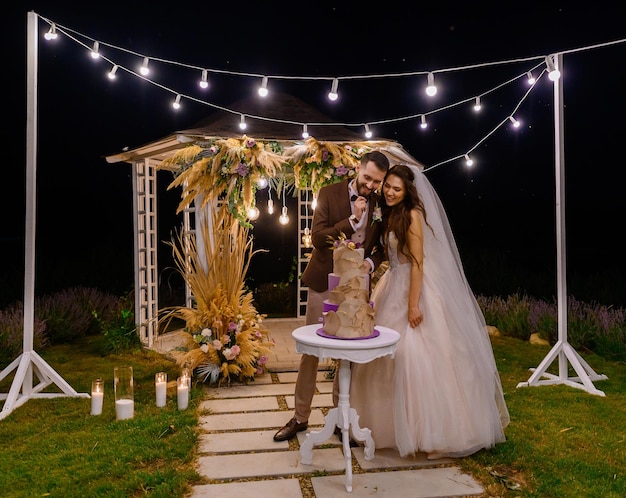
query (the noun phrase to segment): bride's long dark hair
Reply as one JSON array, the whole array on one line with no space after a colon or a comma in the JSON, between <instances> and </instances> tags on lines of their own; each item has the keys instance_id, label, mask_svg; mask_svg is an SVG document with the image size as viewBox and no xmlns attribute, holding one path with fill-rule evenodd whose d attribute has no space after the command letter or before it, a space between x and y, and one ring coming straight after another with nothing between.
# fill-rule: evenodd
<instances>
[{"instance_id":1,"label":"bride's long dark hair","mask_svg":"<svg viewBox=\"0 0 626 498\"><path fill-rule=\"evenodd\" d=\"M395 165L388 170L383 183L383 187L389 176L395 176L402 181L406 192L404 199L399 203L391 207L387 205L383 194L381 197L381 209L383 221L383 239L386 247L387 236L389 232L393 232L398 240L398 251L406 256L411 260L415 260L408 247L408 232L411 221L411 209L418 209L423 217L425 224L429 227L425 210L424 205L418 193L414 183L415 178L414 174L408 166L404 165Z\"/></svg>"}]
</instances>

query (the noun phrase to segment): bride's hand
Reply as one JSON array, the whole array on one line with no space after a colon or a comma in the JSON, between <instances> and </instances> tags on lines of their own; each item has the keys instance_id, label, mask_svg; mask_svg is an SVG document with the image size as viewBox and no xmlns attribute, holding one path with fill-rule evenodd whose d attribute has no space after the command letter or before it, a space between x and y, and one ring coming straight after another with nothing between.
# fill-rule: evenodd
<instances>
[{"instance_id":1,"label":"bride's hand","mask_svg":"<svg viewBox=\"0 0 626 498\"><path fill-rule=\"evenodd\" d=\"M423 320L423 316L419 307L409 307L408 314L408 318L410 326L413 328L417 327Z\"/></svg>"}]
</instances>

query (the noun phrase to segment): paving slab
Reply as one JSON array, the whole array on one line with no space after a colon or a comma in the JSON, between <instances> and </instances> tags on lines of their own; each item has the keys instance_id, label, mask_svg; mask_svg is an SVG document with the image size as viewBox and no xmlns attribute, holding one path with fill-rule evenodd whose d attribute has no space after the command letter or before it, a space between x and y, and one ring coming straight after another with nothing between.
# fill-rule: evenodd
<instances>
[{"instance_id":1,"label":"paving slab","mask_svg":"<svg viewBox=\"0 0 626 498\"><path fill-rule=\"evenodd\" d=\"M230 431L252 429L280 428L286 424L292 416L292 412L280 411L274 412L259 412L252 415L248 413L238 413L207 415L200 416L198 423L200 429L206 431ZM324 416L320 409L313 409L309 421L309 425L324 425Z\"/></svg>"},{"instance_id":2,"label":"paving slab","mask_svg":"<svg viewBox=\"0 0 626 498\"><path fill-rule=\"evenodd\" d=\"M261 481L257 481L226 483L210 484L194 486L193 491L189 498L228 498L249 496L262 498L266 497L287 498L301 498L302 496L300 485L298 479L293 478L289 479L274 479Z\"/></svg>"},{"instance_id":3,"label":"paving slab","mask_svg":"<svg viewBox=\"0 0 626 498\"><path fill-rule=\"evenodd\" d=\"M277 450L289 450L289 441L274 442L273 437L275 430L269 431L245 431L205 434L199 435L199 453L230 453L248 451Z\"/></svg>"},{"instance_id":4,"label":"paving slab","mask_svg":"<svg viewBox=\"0 0 626 498\"><path fill-rule=\"evenodd\" d=\"M373 496L395 498L430 498L481 495L483 491L482 487L469 475L461 473L459 468L453 467L445 468L422 469L418 471L401 471L361 474L354 474L352 478L352 491L348 496L352 498L361 498ZM334 498L346 494L345 477L342 475L311 477L316 498Z\"/></svg>"},{"instance_id":5,"label":"paving slab","mask_svg":"<svg viewBox=\"0 0 626 498\"><path fill-rule=\"evenodd\" d=\"M198 472L209 479L225 479L302 474L307 474L319 472L339 472L345 470L345 462L341 448L322 448L313 450L312 465L304 465L300 463L300 451L263 452L248 454L238 454L203 456L198 457L197 468Z\"/></svg>"},{"instance_id":6,"label":"paving slab","mask_svg":"<svg viewBox=\"0 0 626 498\"><path fill-rule=\"evenodd\" d=\"M250 398L236 398L214 399L201 402L199 406L199 410L210 410L211 413L228 413L237 412L278 410L280 408L276 397L252 397Z\"/></svg>"}]
</instances>

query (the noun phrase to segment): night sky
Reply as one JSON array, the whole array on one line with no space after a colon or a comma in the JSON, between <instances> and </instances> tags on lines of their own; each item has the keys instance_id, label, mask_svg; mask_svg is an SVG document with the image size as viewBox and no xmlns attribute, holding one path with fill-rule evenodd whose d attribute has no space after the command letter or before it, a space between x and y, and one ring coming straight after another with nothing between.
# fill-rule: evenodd
<instances>
[{"instance_id":1,"label":"night sky","mask_svg":"<svg viewBox=\"0 0 626 498\"><path fill-rule=\"evenodd\" d=\"M360 2L315 2L283 6L277 2L206 3L159 6L146 2L126 2L123 8L104 3L75 5L71 2L33 2L12 6L4 28L11 33L4 74L9 113L2 202L3 287L0 304L23 298L23 259L26 126L26 18L29 10L81 34L147 56L230 72L290 76L329 77L392 74L460 68L564 52L565 198L569 272L576 276L577 290L610 304L626 305L622 283L625 275L623 232L626 213L624 151L625 123L626 29L619 2L594 2L592 7L534 6L506 3L500 7L403 5L387 2L370 11ZM114 84L107 80L108 62L93 63L85 48L62 36L53 44L39 38L39 78L37 180L36 294L72 285L92 285L120 292L132 286L132 203L129 164L108 164L104 157L186 129L214 112L210 106L186 100L179 112L171 109L172 94L120 71ZM469 103L429 115L429 129L420 131L416 118L372 126L376 138L394 139L427 167L443 163L427 173L446 207L463 259L474 268L495 251L505 252L519 268L519 286L531 289L533 272L554 272L556 253L555 229L554 112L552 83L544 76L515 113L523 125L515 132L506 124L482 142L472 154L476 164L469 170L461 160L446 162L470 149L515 108L523 94L522 81L483 98L484 112L475 116ZM327 102L328 81L270 80L270 88L291 93L341 123L388 121L440 109L489 89L523 71L528 62L436 73L439 92L431 101L424 96L425 76L353 80L340 83L338 102ZM209 73L211 88L202 94L197 88L197 72L153 62L154 79L167 87L224 107L257 91L258 78ZM297 239L275 220L258 221L254 232L259 248L280 241L265 258L280 262L280 272L287 273ZM165 191L170 177L160 176L160 239L165 240L181 220L174 214L179 198L179 191ZM268 278L252 264L256 280ZM49 26L40 20L39 31L42 36ZM172 271L162 267L162 278L167 280Z\"/></svg>"}]
</instances>

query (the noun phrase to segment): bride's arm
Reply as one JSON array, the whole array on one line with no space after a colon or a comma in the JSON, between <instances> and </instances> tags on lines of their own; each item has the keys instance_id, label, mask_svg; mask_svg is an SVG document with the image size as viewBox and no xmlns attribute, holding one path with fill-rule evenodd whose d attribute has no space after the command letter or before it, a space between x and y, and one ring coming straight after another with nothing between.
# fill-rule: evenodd
<instances>
[{"instance_id":1,"label":"bride's arm","mask_svg":"<svg viewBox=\"0 0 626 498\"><path fill-rule=\"evenodd\" d=\"M411 263L411 269L410 284L408 300L408 319L411 327L415 327L421 323L422 319L422 314L419 305L423 280L423 231L421 215L418 210L414 209L411 212L411 222L408 233L408 247L413 257Z\"/></svg>"}]
</instances>

